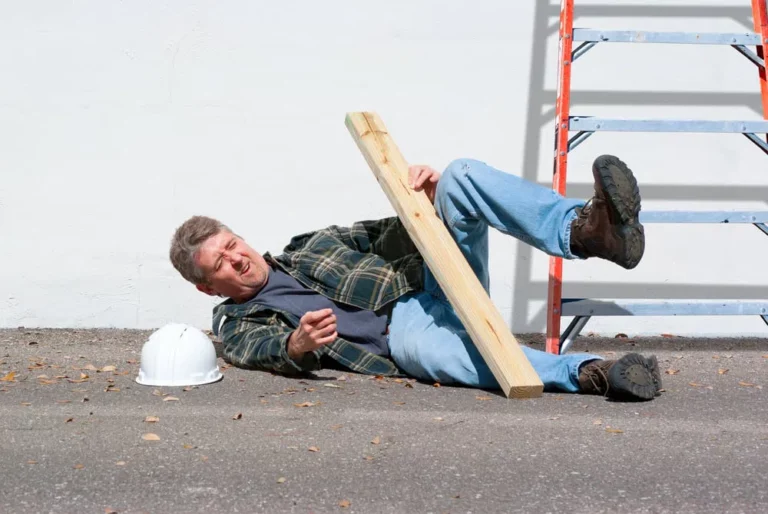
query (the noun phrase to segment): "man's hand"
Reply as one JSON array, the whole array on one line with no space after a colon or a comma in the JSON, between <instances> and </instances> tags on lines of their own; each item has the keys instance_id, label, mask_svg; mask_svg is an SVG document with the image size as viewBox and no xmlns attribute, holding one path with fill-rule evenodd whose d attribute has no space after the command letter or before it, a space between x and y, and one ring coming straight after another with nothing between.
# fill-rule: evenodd
<instances>
[{"instance_id":1,"label":"man's hand","mask_svg":"<svg viewBox=\"0 0 768 514\"><path fill-rule=\"evenodd\" d=\"M440 178L440 173L428 166L422 165L409 166L409 185L416 191L424 190L431 202L434 203L437 184Z\"/></svg>"},{"instance_id":2,"label":"man's hand","mask_svg":"<svg viewBox=\"0 0 768 514\"><path fill-rule=\"evenodd\" d=\"M304 314L300 320L299 327L293 332L289 338L287 348L287 353L292 359L296 359L305 353L315 350L326 344L333 342L338 336L337 331L336 318L331 308L317 311L311 311Z\"/></svg>"}]
</instances>

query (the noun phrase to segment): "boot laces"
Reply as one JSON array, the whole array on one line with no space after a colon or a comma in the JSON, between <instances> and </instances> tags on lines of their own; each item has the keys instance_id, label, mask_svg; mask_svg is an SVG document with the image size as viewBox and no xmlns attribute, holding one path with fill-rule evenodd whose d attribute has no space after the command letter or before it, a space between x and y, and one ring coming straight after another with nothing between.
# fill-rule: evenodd
<instances>
[{"instance_id":1,"label":"boot laces","mask_svg":"<svg viewBox=\"0 0 768 514\"><path fill-rule=\"evenodd\" d=\"M610 386L606 371L599 365L585 366L582 371L589 380L596 391L601 391L603 395L607 397ZM605 391L602 391L604 387Z\"/></svg>"},{"instance_id":2,"label":"boot laces","mask_svg":"<svg viewBox=\"0 0 768 514\"><path fill-rule=\"evenodd\" d=\"M580 226L584 225L588 219L593 206L593 198L590 198L585 204L584 206L580 208L579 214L576 220L576 225Z\"/></svg>"}]
</instances>

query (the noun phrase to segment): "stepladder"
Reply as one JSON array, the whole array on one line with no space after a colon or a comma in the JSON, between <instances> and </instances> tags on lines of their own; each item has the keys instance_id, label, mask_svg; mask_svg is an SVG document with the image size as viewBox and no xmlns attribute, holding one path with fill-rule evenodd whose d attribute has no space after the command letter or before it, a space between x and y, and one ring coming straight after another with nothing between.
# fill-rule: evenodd
<instances>
[{"instance_id":1,"label":"stepladder","mask_svg":"<svg viewBox=\"0 0 768 514\"><path fill-rule=\"evenodd\" d=\"M752 0L754 31L733 33L665 32L629 30L606 30L574 27L574 0L561 0L558 54L558 78L555 111L555 148L552 187L560 194L566 194L569 153L597 132L639 132L740 134L768 155L768 83L766 79L765 50L768 46L768 14L765 0ZM763 119L747 120L652 119L616 119L582 115L574 116L571 112L571 76L574 62L594 47L610 43L728 45L758 67L757 81L761 97ZM653 300L606 300L586 298L563 298L563 262L561 258L550 257L547 297L546 351L556 354L566 352L593 316L685 316L706 315L759 316L768 325L768 293L764 300L731 300L717 299L705 300L675 299ZM642 223L728 223L751 224L768 236L768 211L677 211L642 211L639 218ZM573 318L565 330L561 330L562 317Z\"/></svg>"}]
</instances>

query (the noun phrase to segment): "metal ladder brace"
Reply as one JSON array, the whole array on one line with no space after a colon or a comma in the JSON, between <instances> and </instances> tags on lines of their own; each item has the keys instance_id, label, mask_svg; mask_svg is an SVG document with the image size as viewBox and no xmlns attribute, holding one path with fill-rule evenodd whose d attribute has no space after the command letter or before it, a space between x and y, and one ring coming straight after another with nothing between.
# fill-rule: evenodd
<instances>
[{"instance_id":1,"label":"metal ladder brace","mask_svg":"<svg viewBox=\"0 0 768 514\"><path fill-rule=\"evenodd\" d=\"M768 143L756 134L768 134L768 82L766 78L765 49L768 44L768 17L765 0L752 0L755 33L698 33L598 30L573 28L574 0L561 0L556 111L554 172L553 189L565 195L568 153L596 132L603 131L626 132L668 132L731 133L742 134L768 155ZM597 44L610 43L729 45L758 66L764 120L756 121L653 120L611 119L570 115L570 88L572 63ZM660 301L638 300L605 301L599 300L562 298L562 258L551 257L549 271L546 352L558 354L567 350L592 316L739 315L759 315L768 325L768 301L712 300L666 300ZM640 213L640 221L644 223L751 223L768 236L768 212L698 211L655 211ZM574 316L573 320L561 335L561 316ZM574 50L573 42L582 43ZM570 138L571 130L577 133ZM753 52L748 46L757 47Z\"/></svg>"}]
</instances>

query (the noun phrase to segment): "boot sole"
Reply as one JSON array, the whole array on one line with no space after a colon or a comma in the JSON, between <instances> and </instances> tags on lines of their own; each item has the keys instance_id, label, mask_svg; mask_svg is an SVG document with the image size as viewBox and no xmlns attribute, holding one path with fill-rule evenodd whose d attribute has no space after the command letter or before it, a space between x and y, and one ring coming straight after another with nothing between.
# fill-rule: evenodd
<instances>
[{"instance_id":1,"label":"boot sole","mask_svg":"<svg viewBox=\"0 0 768 514\"><path fill-rule=\"evenodd\" d=\"M648 401L656 397L657 389L652 371L648 366L648 362L644 357L636 353L630 353L621 358L617 363L612 366L608 372L609 392L609 397L620 400Z\"/></svg>"},{"instance_id":2,"label":"boot sole","mask_svg":"<svg viewBox=\"0 0 768 514\"><path fill-rule=\"evenodd\" d=\"M657 359L656 356L651 356L645 359L646 363L646 366L651 374L655 388L656 388L656 393L659 394L659 392L662 388L662 381Z\"/></svg>"},{"instance_id":3,"label":"boot sole","mask_svg":"<svg viewBox=\"0 0 768 514\"><path fill-rule=\"evenodd\" d=\"M615 217L621 221L622 225L620 232L625 242L624 255L618 264L627 269L632 269L638 265L644 253L645 245L644 228L639 221L639 215L641 208L641 198L637 181L632 172L623 161L612 155L602 155L595 160L593 166L593 176L604 192L605 198Z\"/></svg>"}]
</instances>

